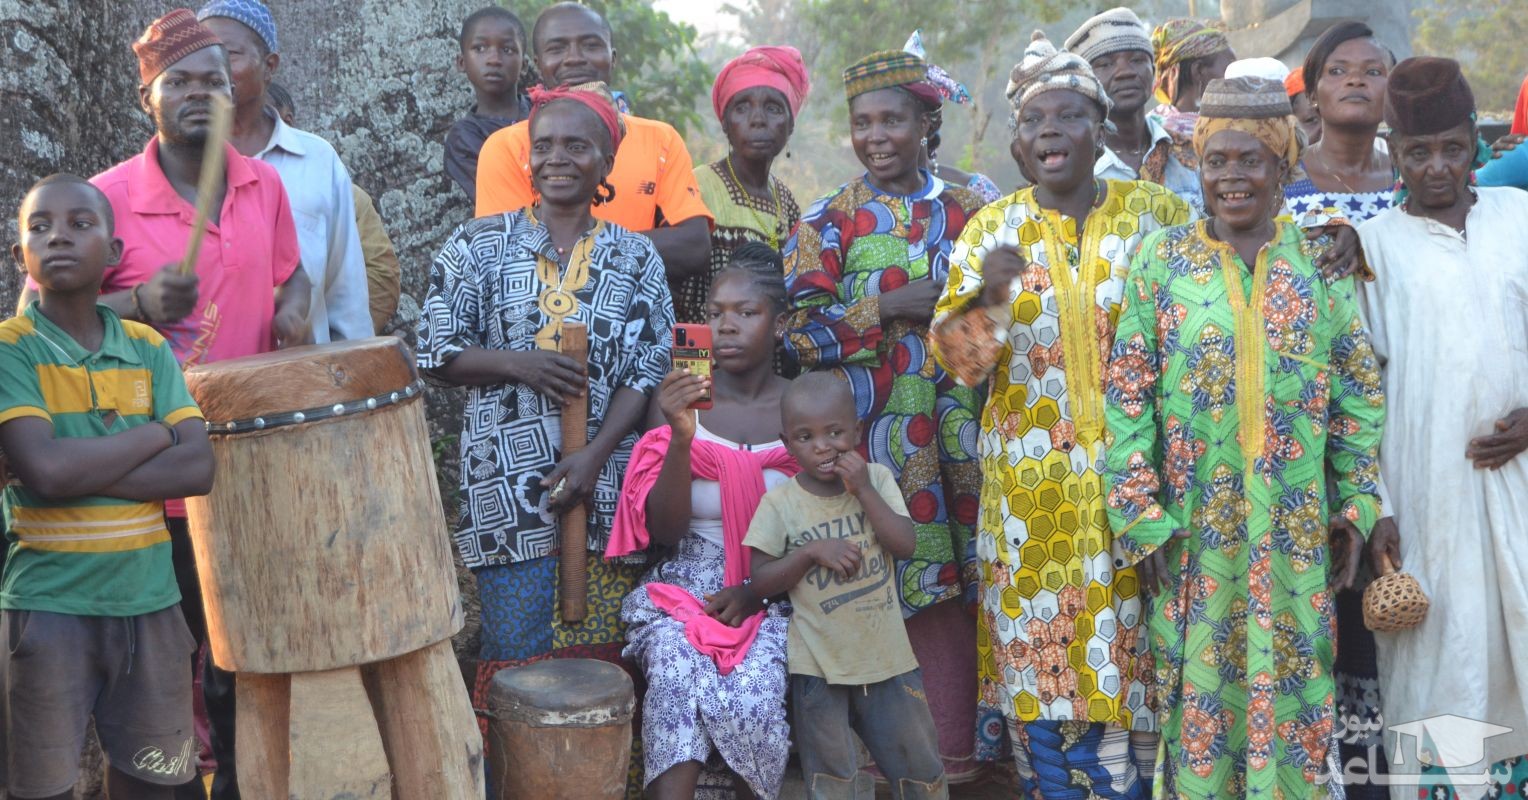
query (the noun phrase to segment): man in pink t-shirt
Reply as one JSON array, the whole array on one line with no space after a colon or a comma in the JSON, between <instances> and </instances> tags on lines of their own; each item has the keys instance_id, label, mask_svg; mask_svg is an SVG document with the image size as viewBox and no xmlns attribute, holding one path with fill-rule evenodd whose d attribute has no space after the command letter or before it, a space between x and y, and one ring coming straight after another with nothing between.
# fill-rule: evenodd
<instances>
[{"instance_id":1,"label":"man in pink t-shirt","mask_svg":"<svg viewBox=\"0 0 1528 800\"><path fill-rule=\"evenodd\" d=\"M212 94L231 98L226 56L215 37L198 23L192 51L179 41L168 63L147 39L171 25L185 25L174 12L154 23L135 46L140 55L141 101L158 130L143 152L90 179L109 198L125 248L120 263L106 270L101 301L125 319L145 322L164 335L184 367L255 354L307 342L308 278L298 269L299 251L292 213L279 176L271 166L226 147L225 180L213 190L220 196L208 221L193 275L181 276L177 268L189 244ZM35 294L30 283L23 304Z\"/></svg>"}]
</instances>

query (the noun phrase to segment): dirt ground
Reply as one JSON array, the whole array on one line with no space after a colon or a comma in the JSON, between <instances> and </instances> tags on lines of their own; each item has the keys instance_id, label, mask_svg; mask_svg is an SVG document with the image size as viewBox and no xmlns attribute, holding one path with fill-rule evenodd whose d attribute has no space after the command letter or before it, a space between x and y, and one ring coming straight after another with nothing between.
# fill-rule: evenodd
<instances>
[{"instance_id":1,"label":"dirt ground","mask_svg":"<svg viewBox=\"0 0 1528 800\"><path fill-rule=\"evenodd\" d=\"M1013 800L1019 796L1011 781L1011 776L1001 769L991 769L988 774L980 780L951 787L950 796L951 800ZM779 800L805 800L806 796L805 787L796 764L792 763L788 769ZM885 786L881 786L877 794L877 798L890 798L891 796Z\"/></svg>"}]
</instances>

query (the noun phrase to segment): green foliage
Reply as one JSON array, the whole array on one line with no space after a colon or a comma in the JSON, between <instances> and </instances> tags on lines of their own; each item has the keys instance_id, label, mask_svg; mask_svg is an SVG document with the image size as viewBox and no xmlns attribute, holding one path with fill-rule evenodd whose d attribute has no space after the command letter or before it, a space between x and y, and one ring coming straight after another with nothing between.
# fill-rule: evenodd
<instances>
[{"instance_id":1,"label":"green foliage","mask_svg":"<svg viewBox=\"0 0 1528 800\"><path fill-rule=\"evenodd\" d=\"M1445 54L1460 60L1481 111L1501 113L1513 108L1524 75L1528 70L1528 18L1524 18L1522 4L1495 0L1434 0L1414 13L1418 23L1414 41L1416 53Z\"/></svg>"},{"instance_id":2,"label":"green foliage","mask_svg":"<svg viewBox=\"0 0 1528 800\"><path fill-rule=\"evenodd\" d=\"M654 9L651 0L586 0L586 4L604 15L613 30L617 60L613 68L613 88L626 92L636 115L665 121L684 132L698 127L701 119L697 111L697 102L710 88L713 74L696 53L697 30L692 26L672 19L667 13ZM509 5L530 30L542 6L510 1Z\"/></svg>"}]
</instances>

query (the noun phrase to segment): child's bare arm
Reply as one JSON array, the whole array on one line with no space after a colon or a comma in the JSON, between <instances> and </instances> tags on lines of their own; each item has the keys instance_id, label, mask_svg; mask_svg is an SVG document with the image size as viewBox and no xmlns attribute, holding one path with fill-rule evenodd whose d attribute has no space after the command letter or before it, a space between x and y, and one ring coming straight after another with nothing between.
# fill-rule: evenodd
<instances>
[{"instance_id":1,"label":"child's bare arm","mask_svg":"<svg viewBox=\"0 0 1528 800\"><path fill-rule=\"evenodd\" d=\"M874 486L869 474L868 464L856 451L848 451L840 455L834 469L844 482L846 489L856 497L866 512L866 518L876 539L889 554L898 559L906 559L913 555L916 543L915 531L911 520L890 507Z\"/></svg>"},{"instance_id":2,"label":"child's bare arm","mask_svg":"<svg viewBox=\"0 0 1528 800\"><path fill-rule=\"evenodd\" d=\"M149 501L204 495L211 490L214 473L214 461L204 422L200 417L184 420L175 426L179 439L179 444L163 451L136 467L122 478L99 492L100 495L130 500Z\"/></svg>"},{"instance_id":3,"label":"child's bare arm","mask_svg":"<svg viewBox=\"0 0 1528 800\"><path fill-rule=\"evenodd\" d=\"M778 558L751 547L751 560L750 587L758 598L767 598L786 593L800 582L814 565L820 565L847 577L858 571L862 558L859 547L844 539L825 539L811 542Z\"/></svg>"},{"instance_id":4,"label":"child's bare arm","mask_svg":"<svg viewBox=\"0 0 1528 800\"><path fill-rule=\"evenodd\" d=\"M28 490L47 500L64 500L99 494L172 444L171 434L165 427L156 424L140 425L116 434L90 438L56 438L51 421L40 417L28 416L13 419L0 425L0 448L6 452L10 470Z\"/></svg>"},{"instance_id":5,"label":"child's bare arm","mask_svg":"<svg viewBox=\"0 0 1528 800\"><path fill-rule=\"evenodd\" d=\"M886 551L896 559L908 559L914 554L916 542L915 530L911 519L898 513L889 506L881 495L872 488L859 497L874 536Z\"/></svg>"}]
</instances>

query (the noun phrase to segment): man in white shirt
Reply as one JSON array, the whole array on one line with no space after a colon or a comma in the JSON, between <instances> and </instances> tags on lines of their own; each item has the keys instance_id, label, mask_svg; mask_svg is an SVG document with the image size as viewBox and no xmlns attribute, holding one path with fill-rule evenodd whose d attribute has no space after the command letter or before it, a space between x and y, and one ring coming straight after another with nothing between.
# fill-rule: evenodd
<instances>
[{"instance_id":1,"label":"man in white shirt","mask_svg":"<svg viewBox=\"0 0 1528 800\"><path fill-rule=\"evenodd\" d=\"M1171 137L1158 121L1147 114L1153 91L1154 61L1149 30L1132 10L1120 7L1099 14L1086 21L1065 41L1065 49L1085 59L1104 86L1113 106L1108 118L1116 129L1105 133L1105 149L1095 162L1095 176L1102 179L1151 181L1164 186L1186 200L1202 216L1202 195L1197 172L1187 167L1173 154Z\"/></svg>"},{"instance_id":2,"label":"man in white shirt","mask_svg":"<svg viewBox=\"0 0 1528 800\"><path fill-rule=\"evenodd\" d=\"M290 126L265 105L265 91L279 64L275 25L267 7L258 0L213 0L199 11L197 17L223 41L228 54L234 86L235 107L229 142L242 154L261 159L275 167L288 194L297 230L301 260L313 286L309 318L316 343L373 336L364 258L356 222L351 176L332 146L321 137Z\"/></svg>"}]
</instances>

